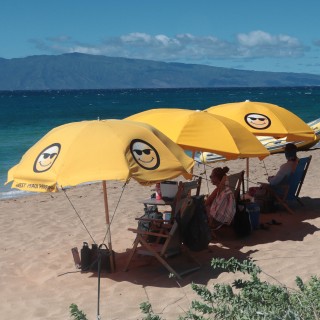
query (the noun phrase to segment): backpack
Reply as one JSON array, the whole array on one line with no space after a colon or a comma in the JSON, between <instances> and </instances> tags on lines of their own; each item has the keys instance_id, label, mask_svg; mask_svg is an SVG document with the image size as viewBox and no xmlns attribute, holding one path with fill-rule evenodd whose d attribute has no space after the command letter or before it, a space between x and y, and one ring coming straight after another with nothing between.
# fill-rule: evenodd
<instances>
[{"instance_id":1,"label":"backpack","mask_svg":"<svg viewBox=\"0 0 320 320\"><path fill-rule=\"evenodd\" d=\"M252 227L249 210L247 208L245 203L239 202L236 207L236 211L233 222L233 225L236 235L240 237L244 237L250 235L252 231Z\"/></svg>"},{"instance_id":2,"label":"backpack","mask_svg":"<svg viewBox=\"0 0 320 320\"><path fill-rule=\"evenodd\" d=\"M184 244L192 251L200 251L206 249L211 240L211 234L208 222L204 200L204 196L192 196L188 204L184 209L183 216L178 215L177 221L178 221L182 239Z\"/></svg>"}]
</instances>

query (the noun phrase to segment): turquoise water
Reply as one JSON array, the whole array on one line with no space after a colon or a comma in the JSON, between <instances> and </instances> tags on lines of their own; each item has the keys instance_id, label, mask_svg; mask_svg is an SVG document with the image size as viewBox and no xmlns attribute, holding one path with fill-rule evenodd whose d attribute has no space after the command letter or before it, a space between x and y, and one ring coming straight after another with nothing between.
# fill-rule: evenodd
<instances>
[{"instance_id":1,"label":"turquoise water","mask_svg":"<svg viewBox=\"0 0 320 320\"><path fill-rule=\"evenodd\" d=\"M138 89L124 90L88 90L66 91L0 91L0 198L7 197L14 194L14 191L4 184L7 178L7 171L20 160L23 154L37 141L45 134L53 128L62 124L77 121L98 119L121 119L138 112L153 108L175 108L198 109L202 110L214 105L231 102L237 102L247 100L273 103L283 107L293 112L307 122L320 117L320 87L300 87L298 88L224 88L214 89L210 88L196 89L154 89L142 90Z\"/></svg>"}]
</instances>

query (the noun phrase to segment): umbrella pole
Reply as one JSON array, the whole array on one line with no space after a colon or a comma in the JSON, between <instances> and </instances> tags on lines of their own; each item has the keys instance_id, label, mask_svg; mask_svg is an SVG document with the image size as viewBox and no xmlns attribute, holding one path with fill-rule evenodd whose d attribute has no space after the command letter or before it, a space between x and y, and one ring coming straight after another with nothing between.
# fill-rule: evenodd
<instances>
[{"instance_id":1,"label":"umbrella pole","mask_svg":"<svg viewBox=\"0 0 320 320\"><path fill-rule=\"evenodd\" d=\"M106 182L104 179L102 182L103 186L104 202L105 210L106 224L108 235L107 233L108 241L108 247L110 251L110 262L111 272L114 272L115 270L114 256L112 250L111 235L110 224L109 213L108 204L107 191Z\"/></svg>"},{"instance_id":2,"label":"umbrella pole","mask_svg":"<svg viewBox=\"0 0 320 320\"><path fill-rule=\"evenodd\" d=\"M195 160L194 161L195 156L195 151L192 151L192 158L194 162ZM193 166L191 170L191 174L193 174L194 166Z\"/></svg>"},{"instance_id":3,"label":"umbrella pole","mask_svg":"<svg viewBox=\"0 0 320 320\"><path fill-rule=\"evenodd\" d=\"M249 158L246 158L246 169L247 183L247 192L249 188Z\"/></svg>"}]
</instances>

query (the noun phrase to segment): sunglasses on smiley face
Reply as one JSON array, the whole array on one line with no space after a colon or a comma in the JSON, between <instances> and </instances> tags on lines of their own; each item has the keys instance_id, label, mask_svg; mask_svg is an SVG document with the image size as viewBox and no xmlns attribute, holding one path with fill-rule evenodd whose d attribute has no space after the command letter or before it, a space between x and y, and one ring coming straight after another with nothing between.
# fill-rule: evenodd
<instances>
[{"instance_id":1,"label":"sunglasses on smiley face","mask_svg":"<svg viewBox=\"0 0 320 320\"><path fill-rule=\"evenodd\" d=\"M260 118L256 117L249 117L249 119L253 121L257 120L261 121L265 121L267 119L263 118L259 117Z\"/></svg>"},{"instance_id":2,"label":"sunglasses on smiley face","mask_svg":"<svg viewBox=\"0 0 320 320\"><path fill-rule=\"evenodd\" d=\"M151 151L151 149L145 149L143 150L135 149L133 150L137 155L141 156L139 155L143 155L141 154L143 153L147 155L150 155Z\"/></svg>"},{"instance_id":3,"label":"sunglasses on smiley face","mask_svg":"<svg viewBox=\"0 0 320 320\"><path fill-rule=\"evenodd\" d=\"M51 160L55 155L56 157L57 153L43 153L43 158L46 159L47 159L49 156Z\"/></svg>"}]
</instances>

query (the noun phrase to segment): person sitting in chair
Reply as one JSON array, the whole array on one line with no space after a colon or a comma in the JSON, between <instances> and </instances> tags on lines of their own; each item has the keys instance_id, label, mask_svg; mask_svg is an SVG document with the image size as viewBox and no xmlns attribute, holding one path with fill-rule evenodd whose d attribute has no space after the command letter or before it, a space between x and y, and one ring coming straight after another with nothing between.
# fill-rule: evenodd
<instances>
[{"instance_id":1,"label":"person sitting in chair","mask_svg":"<svg viewBox=\"0 0 320 320\"><path fill-rule=\"evenodd\" d=\"M228 184L227 175L229 171L228 167L218 167L213 169L210 177L212 184L216 186L215 190L209 195L205 202L206 209L208 217L208 223L211 228L219 228L223 225L230 225L232 221L235 214L236 208L236 203L234 195Z\"/></svg>"},{"instance_id":2,"label":"person sitting in chair","mask_svg":"<svg viewBox=\"0 0 320 320\"><path fill-rule=\"evenodd\" d=\"M299 160L297 156L297 149L296 145L292 143L288 143L285 147L284 153L287 160L287 162L281 165L278 171L275 176L272 176L268 177L269 186L278 194L281 195L283 192L283 187L288 184L288 181L290 176L295 170Z\"/></svg>"},{"instance_id":3,"label":"person sitting in chair","mask_svg":"<svg viewBox=\"0 0 320 320\"><path fill-rule=\"evenodd\" d=\"M213 190L213 191L207 198L205 202L207 213L211 212L210 211L211 206L214 200L217 196L219 189L220 188L218 188L223 178L227 176L225 175L229 172L229 168L227 167L217 167L213 169L211 174L210 177L211 183L217 187Z\"/></svg>"},{"instance_id":4,"label":"person sitting in chair","mask_svg":"<svg viewBox=\"0 0 320 320\"><path fill-rule=\"evenodd\" d=\"M254 197L255 201L261 202L261 212L273 212L275 209L274 204L275 200L274 196L271 191L274 191L278 196L283 196L287 186L290 176L295 170L299 160L297 156L297 147L292 143L288 143L285 147L284 151L287 162L281 165L276 175L268 177L268 183L260 183L260 187L250 187L247 196L250 200ZM268 190L271 188L273 190Z\"/></svg>"}]
</instances>

